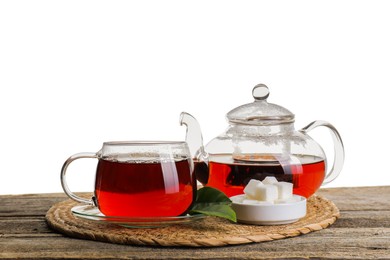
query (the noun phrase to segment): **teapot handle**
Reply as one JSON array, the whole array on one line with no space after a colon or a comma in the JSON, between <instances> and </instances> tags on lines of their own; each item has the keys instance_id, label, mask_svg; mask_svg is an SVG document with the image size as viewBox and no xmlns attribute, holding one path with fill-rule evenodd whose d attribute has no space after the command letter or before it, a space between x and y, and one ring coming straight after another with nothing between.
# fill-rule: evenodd
<instances>
[{"instance_id":1,"label":"teapot handle","mask_svg":"<svg viewBox=\"0 0 390 260\"><path fill-rule=\"evenodd\" d=\"M326 121L318 120L311 123L299 131L305 134L317 127L322 126L323 126L327 127L330 131L333 140L334 146L334 162L332 168L325 176L325 178L323 182L323 185L329 183L335 179L340 173L342 169L344 161L345 154L344 150L344 146L340 135L334 126L328 122Z\"/></svg>"}]
</instances>

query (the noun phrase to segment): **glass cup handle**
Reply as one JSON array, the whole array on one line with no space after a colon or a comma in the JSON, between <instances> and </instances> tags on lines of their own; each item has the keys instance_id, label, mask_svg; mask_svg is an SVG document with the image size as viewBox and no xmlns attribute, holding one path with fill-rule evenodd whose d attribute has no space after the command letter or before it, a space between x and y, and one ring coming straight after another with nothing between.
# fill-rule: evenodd
<instances>
[{"instance_id":1,"label":"glass cup handle","mask_svg":"<svg viewBox=\"0 0 390 260\"><path fill-rule=\"evenodd\" d=\"M345 154L344 150L344 146L340 135L334 126L328 122L326 121L318 120L311 123L299 131L305 134L310 131L319 126L323 126L327 127L330 131L333 140L334 146L334 162L332 168L325 176L325 178L322 184L323 185L329 183L335 179L340 173L342 169L344 161Z\"/></svg>"},{"instance_id":2,"label":"glass cup handle","mask_svg":"<svg viewBox=\"0 0 390 260\"><path fill-rule=\"evenodd\" d=\"M61 184L64 191L68 197L78 202L93 205L97 206L96 205L94 196L92 199L86 199L78 196L73 193L72 193L68 187L66 180L66 171L71 162L72 162L77 159L86 158L98 158L97 154L95 153L79 153L73 155L66 160L61 170Z\"/></svg>"}]
</instances>

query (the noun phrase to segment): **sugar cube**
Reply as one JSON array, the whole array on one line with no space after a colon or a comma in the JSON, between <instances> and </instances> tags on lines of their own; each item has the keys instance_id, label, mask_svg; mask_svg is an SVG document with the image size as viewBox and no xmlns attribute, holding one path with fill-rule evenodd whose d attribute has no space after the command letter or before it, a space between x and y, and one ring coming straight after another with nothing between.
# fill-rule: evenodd
<instances>
[{"instance_id":1,"label":"sugar cube","mask_svg":"<svg viewBox=\"0 0 390 260\"><path fill-rule=\"evenodd\" d=\"M257 197L258 187L264 186L263 185L263 183L261 181L253 179L251 179L244 189L244 193L250 198L256 199L258 196Z\"/></svg>"},{"instance_id":2,"label":"sugar cube","mask_svg":"<svg viewBox=\"0 0 390 260\"><path fill-rule=\"evenodd\" d=\"M275 185L271 185L267 184L265 185L257 186L256 193L254 198L258 200L265 201L273 201L277 199L278 197L278 190L276 186Z\"/></svg>"},{"instance_id":3,"label":"sugar cube","mask_svg":"<svg viewBox=\"0 0 390 260\"><path fill-rule=\"evenodd\" d=\"M293 191L293 185L292 183L284 182L280 182L273 184L277 187L278 191L278 199L287 199L292 197Z\"/></svg>"},{"instance_id":4,"label":"sugar cube","mask_svg":"<svg viewBox=\"0 0 390 260\"><path fill-rule=\"evenodd\" d=\"M261 182L264 184L274 184L278 183L277 179L274 177L268 176Z\"/></svg>"}]
</instances>

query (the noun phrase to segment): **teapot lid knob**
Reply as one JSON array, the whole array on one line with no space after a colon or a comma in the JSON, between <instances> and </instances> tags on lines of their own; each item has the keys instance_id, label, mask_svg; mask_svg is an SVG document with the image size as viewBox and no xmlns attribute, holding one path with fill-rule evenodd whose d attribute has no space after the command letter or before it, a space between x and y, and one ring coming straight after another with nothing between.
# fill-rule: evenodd
<instances>
[{"instance_id":1,"label":"teapot lid knob","mask_svg":"<svg viewBox=\"0 0 390 260\"><path fill-rule=\"evenodd\" d=\"M253 88L252 93L252 94L256 101L257 100L263 100L267 99L269 95L269 91L268 87L264 84L258 84Z\"/></svg>"}]
</instances>

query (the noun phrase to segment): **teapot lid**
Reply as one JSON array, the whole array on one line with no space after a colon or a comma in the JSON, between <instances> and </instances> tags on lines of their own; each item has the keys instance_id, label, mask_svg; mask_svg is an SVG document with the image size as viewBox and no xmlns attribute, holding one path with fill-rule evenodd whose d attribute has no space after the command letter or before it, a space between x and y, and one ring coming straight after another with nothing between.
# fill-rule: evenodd
<instances>
[{"instance_id":1,"label":"teapot lid","mask_svg":"<svg viewBox=\"0 0 390 260\"><path fill-rule=\"evenodd\" d=\"M266 102L269 95L269 90L267 86L263 84L258 84L253 88L252 93L255 100L254 102L242 105L232 110L227 114L227 118L230 123L238 124L255 125L275 125L294 122L295 115L285 108L275 104L270 103Z\"/></svg>"}]
</instances>

